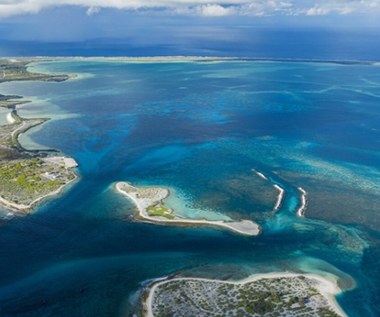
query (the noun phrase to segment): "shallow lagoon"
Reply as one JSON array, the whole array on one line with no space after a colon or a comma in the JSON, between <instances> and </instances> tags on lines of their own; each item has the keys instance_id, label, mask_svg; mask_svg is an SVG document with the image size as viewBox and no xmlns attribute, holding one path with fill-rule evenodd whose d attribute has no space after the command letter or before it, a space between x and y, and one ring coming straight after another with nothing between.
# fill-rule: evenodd
<instances>
[{"instance_id":1,"label":"shallow lagoon","mask_svg":"<svg viewBox=\"0 0 380 317\"><path fill-rule=\"evenodd\" d=\"M135 309L139 290L144 281L178 272L189 275L222 278L240 278L253 273L286 270L339 275L343 288L352 288L354 278L358 287L339 296L339 302L350 316L375 316L379 314L380 257L378 204L380 200L379 173L380 158L378 153L380 117L378 109L380 78L377 66L282 62L165 63L127 63L92 61L66 61L33 65L46 71L86 74L80 78L61 83L26 82L0 84L0 94L21 94L34 101L22 107L28 116L46 114L54 119L27 135L34 144L59 149L79 162L80 181L59 198L45 202L31 215L4 222L0 229L0 239L3 243L0 252L0 312L5 316L94 316L124 316ZM173 188L183 200L172 201L176 206L187 205L186 213L195 209L207 217L216 216L257 220L263 227L263 235L249 238L210 228L178 228L133 222L134 205L114 191L113 184L121 179L140 185L161 185ZM251 169L258 169L287 191L282 208L274 215L271 211L273 196L269 191L271 185L259 184ZM295 211L299 203L298 186L307 189L309 202L305 219L296 218Z\"/></svg>"}]
</instances>

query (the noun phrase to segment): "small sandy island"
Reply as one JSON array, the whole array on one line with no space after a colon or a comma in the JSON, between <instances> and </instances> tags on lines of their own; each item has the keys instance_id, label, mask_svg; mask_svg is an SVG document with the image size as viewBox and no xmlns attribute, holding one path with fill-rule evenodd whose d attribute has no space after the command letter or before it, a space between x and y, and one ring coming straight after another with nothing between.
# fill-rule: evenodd
<instances>
[{"instance_id":1,"label":"small sandy island","mask_svg":"<svg viewBox=\"0 0 380 317\"><path fill-rule=\"evenodd\" d=\"M116 187L117 191L125 195L134 202L138 209L140 218L149 222L173 225L204 226L208 226L217 227L229 230L239 234L250 236L254 236L260 234L260 229L259 225L249 220L245 220L233 222L200 220L192 219L185 219L175 214L173 210L169 208L163 203L163 199L169 196L170 192L167 188L157 187L135 187L126 182L117 182Z\"/></svg>"},{"instance_id":2,"label":"small sandy island","mask_svg":"<svg viewBox=\"0 0 380 317\"><path fill-rule=\"evenodd\" d=\"M199 278L177 278L156 280L150 287L147 294L143 299L143 305L144 315L148 317L159 316L222 316L316 316L346 317L347 316L336 301L335 296L341 292L336 282L314 274L299 274L283 272L283 273L258 274L239 281L228 281Z\"/></svg>"}]
</instances>

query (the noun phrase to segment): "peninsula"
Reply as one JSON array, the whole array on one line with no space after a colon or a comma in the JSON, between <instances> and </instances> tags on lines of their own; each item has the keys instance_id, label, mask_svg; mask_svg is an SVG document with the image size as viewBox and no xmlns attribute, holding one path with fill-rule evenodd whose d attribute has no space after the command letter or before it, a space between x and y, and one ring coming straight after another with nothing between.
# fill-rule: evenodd
<instances>
[{"instance_id":1,"label":"peninsula","mask_svg":"<svg viewBox=\"0 0 380 317\"><path fill-rule=\"evenodd\" d=\"M260 229L259 225L250 220L243 220L234 222L220 221L211 221L203 219L186 219L178 215L171 209L165 205L163 201L170 193L167 188L157 187L135 187L126 182L117 182L116 187L117 191L127 196L136 206L139 212L136 219L165 225L192 226L207 226L216 227L229 230L236 233L249 236L254 236L260 234Z\"/></svg>"},{"instance_id":2,"label":"peninsula","mask_svg":"<svg viewBox=\"0 0 380 317\"><path fill-rule=\"evenodd\" d=\"M341 292L336 283L314 274L274 273L254 275L241 281L229 281L200 278L183 278L161 279L153 283L148 290L147 294L143 300L143 312L146 317L163 316L225 316L308 316L345 317L346 315L335 300L335 295Z\"/></svg>"},{"instance_id":3,"label":"peninsula","mask_svg":"<svg viewBox=\"0 0 380 317\"><path fill-rule=\"evenodd\" d=\"M49 119L44 118L28 119L24 119L17 114L16 106L28 102L23 100L21 96L7 95L0 95L0 107L5 107L10 111L7 115L8 124L0 126L0 204L8 208L20 211L29 211L34 205L47 197L58 194L65 186L74 180L77 176L74 169L78 164L71 158L65 157L61 155L57 155L57 151L29 151L23 148L18 141L18 136L31 128L43 123ZM19 80L30 80L63 81L70 77L66 75L55 75L31 73L27 71L27 64L35 60L0 60L0 82Z\"/></svg>"},{"instance_id":4,"label":"peninsula","mask_svg":"<svg viewBox=\"0 0 380 317\"><path fill-rule=\"evenodd\" d=\"M41 62L46 61L49 59L37 58L23 58L21 59L0 59L0 82L15 81L27 81L32 80L49 81L53 81L58 82L67 80L71 76L64 74L45 74L29 72L27 69L27 65L33 62Z\"/></svg>"}]
</instances>

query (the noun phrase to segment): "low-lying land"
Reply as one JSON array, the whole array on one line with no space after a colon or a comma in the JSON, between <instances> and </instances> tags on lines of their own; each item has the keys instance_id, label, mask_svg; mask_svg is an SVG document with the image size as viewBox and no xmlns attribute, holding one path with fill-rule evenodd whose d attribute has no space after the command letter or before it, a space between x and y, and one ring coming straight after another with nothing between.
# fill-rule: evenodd
<instances>
[{"instance_id":1,"label":"low-lying land","mask_svg":"<svg viewBox=\"0 0 380 317\"><path fill-rule=\"evenodd\" d=\"M1 161L0 164L0 202L6 206L20 210L26 210L31 208L35 203L48 196L58 193L61 188L76 178L76 176L72 168L64 164L58 164L50 160L38 157L31 158Z\"/></svg>"},{"instance_id":2,"label":"low-lying land","mask_svg":"<svg viewBox=\"0 0 380 317\"><path fill-rule=\"evenodd\" d=\"M273 273L267 274L255 275L247 279L235 282L197 278L178 278L163 280L155 283L150 287L148 295L143 303L144 312L147 317L160 316L242 316L316 316L337 317L346 315L336 302L335 297L341 291L335 283L316 275L308 274Z\"/></svg>"},{"instance_id":3,"label":"low-lying land","mask_svg":"<svg viewBox=\"0 0 380 317\"><path fill-rule=\"evenodd\" d=\"M255 223L249 220L245 220L233 222L219 221L212 221L201 219L185 219L176 214L173 210L166 206L163 201L170 193L168 189L159 187L135 187L126 182L117 182L116 187L117 191L125 195L134 202L138 209L139 213L137 219L148 221L155 223L175 225L200 226L209 226L223 228L240 234L252 236L260 234L260 227Z\"/></svg>"},{"instance_id":4,"label":"low-lying land","mask_svg":"<svg viewBox=\"0 0 380 317\"><path fill-rule=\"evenodd\" d=\"M15 95L4 95L0 94L0 107L8 108L11 109L15 109L16 106L22 104L28 103L30 101L23 100L21 96Z\"/></svg>"},{"instance_id":5,"label":"low-lying land","mask_svg":"<svg viewBox=\"0 0 380 317\"><path fill-rule=\"evenodd\" d=\"M69 75L63 74L50 74L32 73L27 70L27 65L33 62L40 62L45 60L40 58L36 58L34 59L0 59L0 82L13 81L37 80L48 81L54 81L58 82L67 80L69 77Z\"/></svg>"},{"instance_id":6,"label":"low-lying land","mask_svg":"<svg viewBox=\"0 0 380 317\"><path fill-rule=\"evenodd\" d=\"M4 82L13 81L26 81L30 80L49 81L59 82L64 81L70 78L70 76L65 74L50 74L32 73L27 70L27 65L33 62L40 62L45 60L40 58L30 59L26 59L0 59L0 83ZM4 107L9 108L14 110L17 105L28 103L28 100L24 100L22 96L16 95L4 95L0 94L0 107Z\"/></svg>"},{"instance_id":7,"label":"low-lying land","mask_svg":"<svg viewBox=\"0 0 380 317\"><path fill-rule=\"evenodd\" d=\"M26 102L19 96L8 96L0 95L0 106L11 109L7 117L9 124L0 126L0 203L9 208L24 211L31 209L33 205L40 201L46 197L56 194L66 185L75 179L76 175L73 168L77 166L76 162L72 159L59 156L48 156L48 152L28 151L23 148L18 141L18 136L31 128L43 123L48 119L43 118L25 119L18 116L15 106ZM0 83L5 81L16 80L37 80L60 81L67 79L67 75L53 75L29 73L26 68L26 65L33 60L0 60Z\"/></svg>"}]
</instances>

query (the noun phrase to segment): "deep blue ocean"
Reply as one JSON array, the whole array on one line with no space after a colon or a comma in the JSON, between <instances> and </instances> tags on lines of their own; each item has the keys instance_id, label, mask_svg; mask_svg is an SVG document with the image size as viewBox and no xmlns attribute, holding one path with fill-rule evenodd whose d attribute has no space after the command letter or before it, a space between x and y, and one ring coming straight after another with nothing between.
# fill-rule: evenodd
<instances>
[{"instance_id":1,"label":"deep blue ocean","mask_svg":"<svg viewBox=\"0 0 380 317\"><path fill-rule=\"evenodd\" d=\"M86 38L86 32L80 32L81 29L98 29L100 25L85 25L71 26L71 35L62 37L67 26L66 19L60 27L58 23L53 37L44 38L50 33L45 26L53 22L35 19L31 16L23 16L18 23L0 24L0 56L12 57L17 56L90 56L194 56L229 56L278 59L299 59L380 61L380 34L377 27L369 27L359 26L360 22L347 21L348 26L337 27L334 22L332 28L329 22L324 26L317 27L309 24L295 26L270 24L256 25L252 20L248 22L243 17L240 25L236 20L228 23L224 19L220 25L216 20L208 20L209 24L202 21L177 20L178 28L171 27L173 20L159 22L154 19L148 23L134 29L133 22L121 17L118 30L114 28L105 35L107 27L101 28L96 38L96 31L90 33L94 37ZM78 15L72 25L76 25L83 17ZM65 14L58 15L55 20L61 20ZM67 39L76 38L75 42Z\"/></svg>"},{"instance_id":2,"label":"deep blue ocean","mask_svg":"<svg viewBox=\"0 0 380 317\"><path fill-rule=\"evenodd\" d=\"M259 61L136 63L82 60L34 63L29 70L80 74L78 78L59 83L49 82L9 82L0 84L0 94L21 94L33 102L19 107L19 115L27 117L51 117L50 121L21 137L24 147L57 149L78 160L80 179L59 197L42 203L31 215L7 219L5 209L0 227L0 316L129 316L138 311L140 290L152 279L174 274L230 279L237 279L256 273L278 271L311 272L337 278L343 291L337 300L350 317L380 316L380 151L380 69L378 64L355 64ZM263 233L256 237L244 237L219 229L171 227L134 222L135 207L124 197L115 192L114 185L116 181L129 181L137 185L158 185L172 187L178 199L172 203L187 213L211 218L252 219L262 225ZM271 209L274 194L272 183L278 184L287 191L281 208L275 215ZM295 212L300 203L299 186L309 192L305 219L297 217ZM251 170L258 170L271 178L268 184L259 179Z\"/></svg>"}]
</instances>

